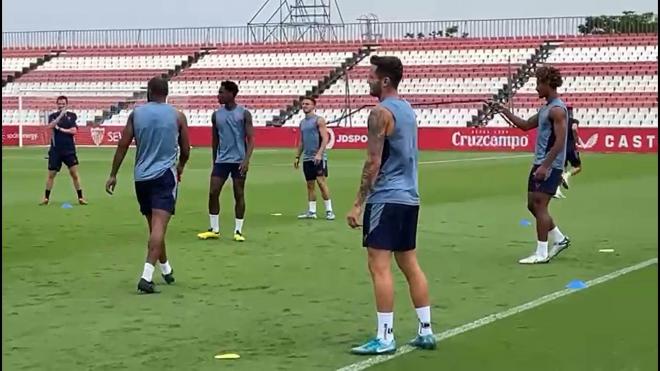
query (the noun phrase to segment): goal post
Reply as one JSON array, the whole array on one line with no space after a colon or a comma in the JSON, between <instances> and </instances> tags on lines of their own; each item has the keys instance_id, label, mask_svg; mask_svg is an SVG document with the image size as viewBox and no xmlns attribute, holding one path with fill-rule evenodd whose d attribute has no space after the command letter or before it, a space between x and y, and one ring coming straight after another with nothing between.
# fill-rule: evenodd
<instances>
[{"instance_id":1,"label":"goal post","mask_svg":"<svg viewBox=\"0 0 660 371\"><path fill-rule=\"evenodd\" d=\"M95 124L95 118L102 115L104 111L121 102L132 100L136 89L34 89L19 89L16 95L4 95L3 114L3 138L6 131L9 142L20 147L31 146L48 146L52 132L48 127L49 115L58 111L57 98L61 96L68 97L67 111L76 114L78 130L75 138L77 146L94 146L109 145L111 141L105 140L104 135L109 135L109 139L113 139L116 131L120 131L125 121L118 125L116 120L106 120L100 125ZM114 115L123 115L125 109Z\"/></svg>"},{"instance_id":2,"label":"goal post","mask_svg":"<svg viewBox=\"0 0 660 371\"><path fill-rule=\"evenodd\" d=\"M57 99L60 95L68 98L67 110L77 115L78 132L75 137L76 147L115 147L121 137L121 133L129 115L134 107L147 103L145 98L134 99L134 89L102 89L98 90L88 89L16 89L14 93L3 97L3 113L3 144L9 146L29 147L48 146L52 135L52 130L48 128L49 115L58 112ZM193 131L207 133L202 127L210 127L211 115L218 105L217 98L203 95L193 95L177 92L167 98L167 102L185 113L188 119L188 125L194 127ZM94 123L95 116L101 116L103 111L120 102L130 102L135 103L105 119L100 125ZM265 113L261 112L262 116L272 116L276 111L277 106ZM255 115L259 115L260 111L253 111Z\"/></svg>"}]
</instances>

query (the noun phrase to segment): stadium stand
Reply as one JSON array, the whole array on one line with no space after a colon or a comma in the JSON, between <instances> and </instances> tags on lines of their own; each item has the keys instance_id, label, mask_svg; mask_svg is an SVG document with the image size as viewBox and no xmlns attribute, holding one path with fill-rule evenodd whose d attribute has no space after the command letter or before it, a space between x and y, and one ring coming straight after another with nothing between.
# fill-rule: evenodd
<instances>
[{"instance_id":1,"label":"stadium stand","mask_svg":"<svg viewBox=\"0 0 660 371\"><path fill-rule=\"evenodd\" d=\"M202 49L192 46L146 47L70 48L3 87L2 125L19 123L17 94L23 89L45 88L63 91L89 89L90 93L69 94L71 105L83 122L91 122L111 105L144 88L150 77L180 68L170 87L170 101L185 112L192 126L209 125L209 117L217 105L216 94L221 80L232 79L238 81L241 91L239 101L252 109L255 125L262 126L289 103L307 92L361 46L359 42L320 43L303 43L251 45L214 45L214 50L184 68L180 65ZM420 126L464 126L476 112L481 103L432 104L439 102L487 99L506 83L508 74L522 65L542 42L543 37L523 38L480 38L412 40L381 40L374 54L399 56L406 66L405 79L399 91L416 105ZM613 36L560 37L561 45L551 53L546 62L557 66L563 71L565 82L561 90L567 102L575 107L575 115L587 126L657 127L658 35L617 35ZM348 75L348 82L342 80L325 91L319 99L318 113L330 119L342 116L347 102L346 87L350 89L349 103L352 109L375 102L369 96L365 79L369 64L367 56ZM3 73L21 68L49 50L40 49L3 49ZM530 79L513 97L512 104L523 117L541 104L535 94L534 80ZM23 123L39 121L39 112L52 108L53 102L44 97L28 96L23 99ZM122 125L130 112L130 106L104 121L103 125ZM367 110L352 116L352 126L365 125ZM506 126L505 122L496 116L492 126ZM288 124L298 123L300 112Z\"/></svg>"}]
</instances>

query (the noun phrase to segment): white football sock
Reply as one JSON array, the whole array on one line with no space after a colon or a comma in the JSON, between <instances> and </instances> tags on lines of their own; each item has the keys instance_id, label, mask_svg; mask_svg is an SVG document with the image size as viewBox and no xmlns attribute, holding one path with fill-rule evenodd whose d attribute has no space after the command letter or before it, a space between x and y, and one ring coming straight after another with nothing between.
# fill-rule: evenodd
<instances>
[{"instance_id":1,"label":"white football sock","mask_svg":"<svg viewBox=\"0 0 660 371\"><path fill-rule=\"evenodd\" d=\"M426 335L430 335L433 333L431 327L431 317L430 306L426 306L424 307L416 308L416 312L419 320L418 334L423 336Z\"/></svg>"},{"instance_id":2,"label":"white football sock","mask_svg":"<svg viewBox=\"0 0 660 371\"><path fill-rule=\"evenodd\" d=\"M172 271L172 269L169 263L169 261L164 262L166 263L161 263L160 266L161 270L164 275L167 275L171 273Z\"/></svg>"},{"instance_id":3,"label":"white football sock","mask_svg":"<svg viewBox=\"0 0 660 371\"><path fill-rule=\"evenodd\" d=\"M235 231L241 233L242 233L242 230L244 219L235 219Z\"/></svg>"},{"instance_id":4,"label":"white football sock","mask_svg":"<svg viewBox=\"0 0 660 371\"><path fill-rule=\"evenodd\" d=\"M393 312L385 313L377 312L378 321L377 338L387 343L393 340Z\"/></svg>"},{"instance_id":5,"label":"white football sock","mask_svg":"<svg viewBox=\"0 0 660 371\"><path fill-rule=\"evenodd\" d=\"M324 205L326 212L328 211L332 211L332 203L331 199L327 199L329 200L324 200Z\"/></svg>"},{"instance_id":6,"label":"white football sock","mask_svg":"<svg viewBox=\"0 0 660 371\"><path fill-rule=\"evenodd\" d=\"M555 226L555 228L549 231L549 235L552 240L553 238L553 242L557 243L563 241L565 237L559 229L558 226Z\"/></svg>"},{"instance_id":7,"label":"white football sock","mask_svg":"<svg viewBox=\"0 0 660 371\"><path fill-rule=\"evenodd\" d=\"M153 276L153 275L155 268L151 263L145 262L144 267L143 273L142 274L142 278L149 282L152 282Z\"/></svg>"},{"instance_id":8,"label":"white football sock","mask_svg":"<svg viewBox=\"0 0 660 371\"><path fill-rule=\"evenodd\" d=\"M212 231L216 233L218 233L220 229L219 226L219 215L209 214L210 220L210 226Z\"/></svg>"},{"instance_id":9,"label":"white football sock","mask_svg":"<svg viewBox=\"0 0 660 371\"><path fill-rule=\"evenodd\" d=\"M316 209L317 205L316 201L309 201L309 207L308 209L310 213L316 213Z\"/></svg>"},{"instance_id":10,"label":"white football sock","mask_svg":"<svg viewBox=\"0 0 660 371\"><path fill-rule=\"evenodd\" d=\"M546 257L548 256L548 242L546 241L537 241L537 245L536 254L537 256Z\"/></svg>"}]
</instances>

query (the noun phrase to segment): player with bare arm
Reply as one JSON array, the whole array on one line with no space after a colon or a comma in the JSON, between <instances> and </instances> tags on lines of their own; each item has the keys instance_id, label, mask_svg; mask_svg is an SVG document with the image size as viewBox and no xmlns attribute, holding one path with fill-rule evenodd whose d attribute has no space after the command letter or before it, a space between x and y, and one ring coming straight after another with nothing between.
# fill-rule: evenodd
<instances>
[{"instance_id":1,"label":"player with bare arm","mask_svg":"<svg viewBox=\"0 0 660 371\"><path fill-rule=\"evenodd\" d=\"M567 107L557 92L563 81L560 71L554 67L544 66L536 70L536 87L539 97L546 100L546 104L536 114L527 120L516 116L503 106L494 104L494 108L516 127L526 131L537 128L534 162L528 178L527 208L536 218L537 246L535 252L530 256L520 260L520 264L533 264L546 263L570 246L570 239L563 234L549 213L549 203L562 181L566 152L567 133L569 117ZM548 237L553 239L552 249L548 253Z\"/></svg>"},{"instance_id":2,"label":"player with bare arm","mask_svg":"<svg viewBox=\"0 0 660 371\"><path fill-rule=\"evenodd\" d=\"M392 255L407 280L410 294L419 321L418 334L411 342L413 346L424 349L434 349L437 344L431 328L430 301L426 276L419 266L416 251L416 239L420 199L418 189L418 156L417 121L415 113L410 104L399 96L397 89L403 75L403 67L399 58L374 56L371 60L371 68L368 79L371 95L379 98L380 104L371 111L368 120L368 149L358 192L352 208L346 219L351 228L361 227L360 218L365 203L362 227L363 245L367 251L368 266L370 271L376 300L377 318L377 336L358 347L352 348L352 353L365 355L396 352L393 327L394 323L394 290L391 263Z\"/></svg>"}]
</instances>

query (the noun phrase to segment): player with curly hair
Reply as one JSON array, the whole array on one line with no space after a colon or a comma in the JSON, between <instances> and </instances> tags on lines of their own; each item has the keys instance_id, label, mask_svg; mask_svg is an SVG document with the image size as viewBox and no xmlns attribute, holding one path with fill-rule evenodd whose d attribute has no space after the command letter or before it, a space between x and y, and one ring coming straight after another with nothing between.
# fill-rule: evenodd
<instances>
[{"instance_id":1,"label":"player with curly hair","mask_svg":"<svg viewBox=\"0 0 660 371\"><path fill-rule=\"evenodd\" d=\"M537 246L536 251L530 256L519 261L522 264L530 264L547 263L570 245L570 239L561 232L548 211L549 202L562 182L562 175L565 164L568 124L569 120L567 106L560 98L557 89L562 85L563 81L560 71L556 68L551 66L545 66L536 69L536 90L540 98L545 99L547 103L540 108L537 114L526 120L513 115L510 111L500 105L494 105L498 112L504 116L515 126L525 131L537 128L537 134L533 166L528 178L528 209L536 218ZM548 236L553 240L552 249L548 253Z\"/></svg>"}]
</instances>

